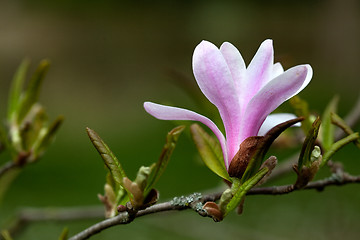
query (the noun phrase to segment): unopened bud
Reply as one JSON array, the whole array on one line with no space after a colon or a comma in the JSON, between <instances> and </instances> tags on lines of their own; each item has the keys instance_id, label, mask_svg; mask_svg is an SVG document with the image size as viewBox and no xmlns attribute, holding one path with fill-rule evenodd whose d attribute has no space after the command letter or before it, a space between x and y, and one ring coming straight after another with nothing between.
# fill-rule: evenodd
<instances>
[{"instance_id":1,"label":"unopened bud","mask_svg":"<svg viewBox=\"0 0 360 240\"><path fill-rule=\"evenodd\" d=\"M118 205L117 207L117 211L120 213L121 212L123 212L127 210L126 206L122 205Z\"/></svg>"},{"instance_id":2,"label":"unopened bud","mask_svg":"<svg viewBox=\"0 0 360 240\"><path fill-rule=\"evenodd\" d=\"M241 178L245 171L251 159L254 155L258 148L259 144L263 139L263 137L259 136L251 136L253 137L249 137L243 141L240 145L239 151L236 154L232 160L229 167L228 172L230 177L232 177Z\"/></svg>"},{"instance_id":3,"label":"unopened bud","mask_svg":"<svg viewBox=\"0 0 360 240\"><path fill-rule=\"evenodd\" d=\"M206 202L203 208L208 214L208 215L212 217L214 221L218 222L223 220L223 215L218 206L215 202Z\"/></svg>"}]
</instances>

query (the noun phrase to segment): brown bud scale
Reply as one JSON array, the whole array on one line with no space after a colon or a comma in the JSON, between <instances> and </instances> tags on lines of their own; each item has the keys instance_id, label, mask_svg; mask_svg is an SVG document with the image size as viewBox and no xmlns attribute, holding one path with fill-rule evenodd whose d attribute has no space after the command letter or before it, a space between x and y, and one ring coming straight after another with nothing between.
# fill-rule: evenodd
<instances>
[{"instance_id":1,"label":"brown bud scale","mask_svg":"<svg viewBox=\"0 0 360 240\"><path fill-rule=\"evenodd\" d=\"M239 151L236 154L232 160L229 167L228 172L230 176L230 177L234 177L241 178L245 171L248 165L248 164L252 157L255 153L258 147L260 142L262 141L264 137L260 136L253 136L244 140L240 145Z\"/></svg>"}]
</instances>

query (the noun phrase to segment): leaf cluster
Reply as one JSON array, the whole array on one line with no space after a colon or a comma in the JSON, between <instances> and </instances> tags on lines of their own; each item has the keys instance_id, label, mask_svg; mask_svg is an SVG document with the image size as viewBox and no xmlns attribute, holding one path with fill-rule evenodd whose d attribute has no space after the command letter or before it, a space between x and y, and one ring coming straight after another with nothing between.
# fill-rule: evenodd
<instances>
[{"instance_id":1,"label":"leaf cluster","mask_svg":"<svg viewBox=\"0 0 360 240\"><path fill-rule=\"evenodd\" d=\"M50 145L54 139L57 132L63 121L63 116L57 117L54 121L50 122L47 114L44 108L39 102L39 98L41 87L47 72L50 64L48 60L42 60L27 82L27 77L30 65L30 61L26 59L21 63L16 72L11 83L8 100L7 113L4 126L0 127L0 152L9 151L12 159L0 168L0 198L11 183L23 167L38 160Z\"/></svg>"},{"instance_id":2,"label":"leaf cluster","mask_svg":"<svg viewBox=\"0 0 360 240\"><path fill-rule=\"evenodd\" d=\"M180 126L171 130L166 137L166 141L159 158L157 162L147 167L141 166L134 181L131 181L127 176L120 162L107 145L94 130L87 128L88 135L94 146L103 159L105 165L109 171L106 183L104 188L105 192L104 196L99 195L99 197L105 206L105 215L108 217L114 217L118 212L131 210L136 211L143 209L155 203L158 199L158 193L154 188L154 186L165 170L172 154L176 146L176 144L180 135L185 128L184 126ZM131 206L125 204L130 201Z\"/></svg>"},{"instance_id":3,"label":"leaf cluster","mask_svg":"<svg viewBox=\"0 0 360 240\"><path fill-rule=\"evenodd\" d=\"M30 78L25 88L26 78L30 64L29 60L25 59L20 65L15 74L12 82L9 94L7 115L5 128L1 129L0 140L4 150L7 149L12 153L13 161L20 166L36 161L44 152L54 138L56 133L63 121L62 115L58 117L50 123L45 110L42 105L38 103L41 87L47 72L50 64L48 60L41 61L37 68Z\"/></svg>"}]
</instances>

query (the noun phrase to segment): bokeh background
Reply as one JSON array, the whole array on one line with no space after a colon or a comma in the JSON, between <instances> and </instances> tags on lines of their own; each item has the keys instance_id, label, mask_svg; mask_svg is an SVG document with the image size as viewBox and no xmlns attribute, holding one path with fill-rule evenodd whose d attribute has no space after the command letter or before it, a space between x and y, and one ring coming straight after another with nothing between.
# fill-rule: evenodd
<instances>
[{"instance_id":1,"label":"bokeh background","mask_svg":"<svg viewBox=\"0 0 360 240\"><path fill-rule=\"evenodd\" d=\"M140 165L148 165L157 160L167 132L175 125L171 122L159 121L146 114L141 104L148 100L182 106L202 113L205 100L198 104L184 89L198 92L192 73L191 62L193 49L204 38L220 46L226 40L237 46L248 64L262 41L268 38L274 39L275 59L287 67L309 62L315 71L312 82L301 94L315 112L321 112L329 100L336 94L340 94L339 115L345 115L359 95L360 40L360 4L358 0L266 1L134 1L96 0L69 1L23 0L5 1L0 2L0 113L3 118L6 112L7 93L12 76L23 57L32 58L32 70L43 57L50 59L52 64L43 87L41 101L53 119L61 113L66 119L55 142L39 162L27 167L14 182L0 205L0 223L7 222L16 211L23 207L63 207L100 205L96 195L102 192L106 171L99 156L87 138L85 126L96 130L113 150L132 178ZM360 235L358 220L360 216L360 188L357 184L341 187L329 187L323 192L308 191L298 192L285 196L252 196L247 198L243 215L232 214L221 223L215 223L190 211L160 214L137 219L129 225L114 227L92 238L94 239L190 239L357 239ZM181 138L168 167L157 186L161 193L161 202L177 196L221 186L220 179L202 164L187 131ZM66 222L43 222L30 225L17 239L57 239L64 226L69 227L71 236L99 220ZM360 173L360 152L350 145L336 156L345 163L347 172ZM281 160L290 155L291 151L273 150ZM293 174L277 184L293 182L295 178ZM281 108L288 110L290 106L286 102ZM0 163L6 162L6 156L1 156Z\"/></svg>"}]
</instances>

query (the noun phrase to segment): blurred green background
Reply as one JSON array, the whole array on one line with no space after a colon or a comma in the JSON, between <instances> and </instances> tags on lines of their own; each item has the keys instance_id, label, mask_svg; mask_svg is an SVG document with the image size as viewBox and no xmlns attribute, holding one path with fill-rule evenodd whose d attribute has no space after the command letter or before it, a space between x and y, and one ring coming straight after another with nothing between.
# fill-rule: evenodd
<instances>
[{"instance_id":1,"label":"blurred green background","mask_svg":"<svg viewBox=\"0 0 360 240\"><path fill-rule=\"evenodd\" d=\"M132 178L140 165L148 165L157 160L164 142L166 133L173 127L173 123L154 119L143 110L142 103L148 100L182 106L200 112L205 112L179 85L181 81L187 82L194 91L198 91L192 74L191 61L193 50L201 40L205 39L219 45L226 40L237 46L248 64L262 41L268 38L274 39L275 59L281 62L285 68L304 63L310 63L315 71L311 84L300 94L320 113L335 93L341 95L339 115L345 115L359 95L360 37L360 2L355 0L301 1L147 1L49 1L43 0L23 1L0 1L0 113L3 118L6 112L7 92L14 72L22 59L26 57L32 58L33 68L42 58L49 58L52 63L41 94L41 101L53 119L61 113L66 119L55 142L39 162L27 167L14 182L0 206L0 224L8 221L15 212L23 207L48 207L89 206L99 205L97 194L102 192L106 172L101 159L86 136L85 127L90 127L97 131L112 149ZM340 187L329 187L323 192L308 191L298 192L285 196L252 196L247 198L243 215L232 214L221 223L215 223L210 219L202 218L190 211L160 214L137 219L130 225L115 227L97 235L93 239L116 239L120 238L143 239L256 239L357 239L360 235L358 220L360 216L360 188L357 184ZM181 138L166 172L157 185L162 202L176 196L221 186L219 178L203 166L187 132ZM45 222L33 224L15 239L57 239L64 226L69 227L71 236L99 220L67 222ZM359 151L350 145L336 156L346 164L346 170L354 174L360 174ZM276 154L281 160L290 155L290 151L276 150ZM291 182L295 178L293 174L277 184ZM0 159L2 165L7 159L3 154ZM281 108L290 109L286 102Z\"/></svg>"}]
</instances>

